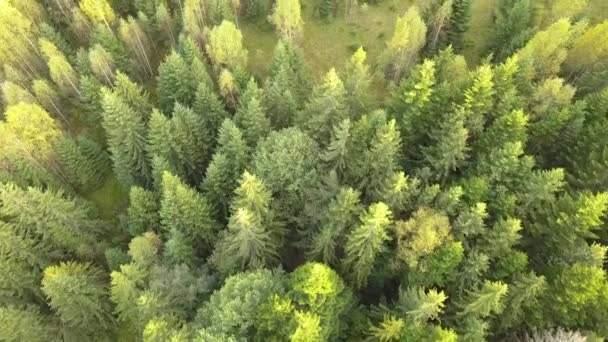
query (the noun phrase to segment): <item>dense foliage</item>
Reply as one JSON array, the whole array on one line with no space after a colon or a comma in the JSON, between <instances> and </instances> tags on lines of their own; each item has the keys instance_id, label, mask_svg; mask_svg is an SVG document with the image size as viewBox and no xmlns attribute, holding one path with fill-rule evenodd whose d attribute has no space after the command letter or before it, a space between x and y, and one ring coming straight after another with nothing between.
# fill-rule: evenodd
<instances>
[{"instance_id":1,"label":"dense foliage","mask_svg":"<svg viewBox=\"0 0 608 342\"><path fill-rule=\"evenodd\" d=\"M316 80L302 43L305 25L327 25L334 18L368 8L354 1L314 0L303 5L320 20L306 23L299 0L0 0L0 76L2 97L0 123L0 341L436 341L602 341L608 337L608 77L608 22L591 22L584 16L587 1L500 0L483 50L488 56L475 65L459 54L480 43L468 36L475 0L432 0L396 14L394 33L372 61L364 47L356 47L351 58ZM250 72L247 38L238 25L276 30L278 40L263 76Z\"/></svg>"}]
</instances>

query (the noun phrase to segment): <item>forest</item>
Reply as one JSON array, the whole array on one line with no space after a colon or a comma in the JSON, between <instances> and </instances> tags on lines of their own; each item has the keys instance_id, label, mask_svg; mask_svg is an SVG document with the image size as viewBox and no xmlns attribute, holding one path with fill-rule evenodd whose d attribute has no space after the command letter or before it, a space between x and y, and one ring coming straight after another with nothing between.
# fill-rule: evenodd
<instances>
[{"instance_id":1,"label":"forest","mask_svg":"<svg viewBox=\"0 0 608 342\"><path fill-rule=\"evenodd\" d=\"M0 0L0 342L242 342L400 341L405 342L598 342L608 340L608 0L233 0Z\"/></svg>"}]
</instances>

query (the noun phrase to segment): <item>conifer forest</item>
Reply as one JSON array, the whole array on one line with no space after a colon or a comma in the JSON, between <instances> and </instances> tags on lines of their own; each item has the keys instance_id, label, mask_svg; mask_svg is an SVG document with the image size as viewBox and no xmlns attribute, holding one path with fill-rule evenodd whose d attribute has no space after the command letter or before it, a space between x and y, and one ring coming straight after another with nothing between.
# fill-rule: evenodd
<instances>
[{"instance_id":1,"label":"conifer forest","mask_svg":"<svg viewBox=\"0 0 608 342\"><path fill-rule=\"evenodd\" d=\"M608 339L608 0L0 0L0 342L457 342L600 342Z\"/></svg>"}]
</instances>

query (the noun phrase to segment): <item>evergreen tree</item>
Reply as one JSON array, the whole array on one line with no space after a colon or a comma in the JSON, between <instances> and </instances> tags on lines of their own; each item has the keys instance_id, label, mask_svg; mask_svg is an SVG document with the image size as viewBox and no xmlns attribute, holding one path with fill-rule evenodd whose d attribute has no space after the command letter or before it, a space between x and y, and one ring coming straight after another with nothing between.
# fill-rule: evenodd
<instances>
[{"instance_id":1,"label":"evergreen tree","mask_svg":"<svg viewBox=\"0 0 608 342\"><path fill-rule=\"evenodd\" d=\"M42 282L42 289L49 300L50 307L59 314L62 324L67 328L63 331L73 338L91 338L95 336L111 336L113 319L108 290L106 286L102 271L93 265L74 262L68 262L46 268Z\"/></svg>"},{"instance_id":2,"label":"evergreen tree","mask_svg":"<svg viewBox=\"0 0 608 342\"><path fill-rule=\"evenodd\" d=\"M532 22L532 11L529 0L501 0L495 19L494 27L491 34L490 42L488 48L493 53L494 61L503 61L524 46L533 33Z\"/></svg>"},{"instance_id":3,"label":"evergreen tree","mask_svg":"<svg viewBox=\"0 0 608 342\"><path fill-rule=\"evenodd\" d=\"M318 147L314 140L296 128L290 128L277 132L273 132L258 144L252 160L252 172L263 181L275 200L276 213L280 220L284 220L295 223L302 219L302 211L308 192L318 180Z\"/></svg>"},{"instance_id":4,"label":"evergreen tree","mask_svg":"<svg viewBox=\"0 0 608 342\"><path fill-rule=\"evenodd\" d=\"M386 248L385 243L390 239L388 235L388 228L391 224L391 210L383 203L377 203L370 206L360 217L360 225L347 235L344 264L349 270L354 283L357 288L364 287L378 257Z\"/></svg>"},{"instance_id":5,"label":"evergreen tree","mask_svg":"<svg viewBox=\"0 0 608 342\"><path fill-rule=\"evenodd\" d=\"M111 92L104 88L102 91L103 120L102 124L107 136L108 148L111 154L111 158L113 163L113 169L119 181L127 188L133 185L147 185L149 181L150 170L146 158L146 128L147 116L144 116L127 103L127 100L123 98L115 92Z\"/></svg>"},{"instance_id":6,"label":"evergreen tree","mask_svg":"<svg viewBox=\"0 0 608 342\"><path fill-rule=\"evenodd\" d=\"M366 51L361 47L353 54L353 55L346 66L343 73L344 85L347 95L348 106L352 112L354 112L354 117L358 118L361 115L365 114L371 105L372 98L370 93L371 89L370 87L372 79L369 69L369 67L366 63L367 57Z\"/></svg>"},{"instance_id":7,"label":"evergreen tree","mask_svg":"<svg viewBox=\"0 0 608 342\"><path fill-rule=\"evenodd\" d=\"M104 179L106 174L110 167L109 156L102 150L100 146L93 141L84 137L79 137L77 140L69 137L61 137L55 144L55 151L63 170L73 186L81 191L88 191L93 189L100 185Z\"/></svg>"},{"instance_id":8,"label":"evergreen tree","mask_svg":"<svg viewBox=\"0 0 608 342\"><path fill-rule=\"evenodd\" d=\"M471 15L472 0L454 0L452 4L452 14L450 18L450 26L448 32L448 39L450 43L455 49L457 51L461 51L465 45L464 37L465 33L468 29Z\"/></svg>"},{"instance_id":9,"label":"evergreen tree","mask_svg":"<svg viewBox=\"0 0 608 342\"><path fill-rule=\"evenodd\" d=\"M228 230L217 245L214 254L214 263L226 275L238 270L253 269L259 269L274 264L278 260L280 244L280 235L275 225L271 208L271 198L263 183L256 177L245 171L240 180L239 186L235 191L235 195L232 205L232 212L228 224Z\"/></svg>"},{"instance_id":10,"label":"evergreen tree","mask_svg":"<svg viewBox=\"0 0 608 342\"><path fill-rule=\"evenodd\" d=\"M231 120L226 119L220 129L218 139L218 147L207 169L205 177L201 186L215 212L215 216L223 219L228 216L228 211L234 191L237 187L239 178L247 165L249 149L245 141L241 132Z\"/></svg>"},{"instance_id":11,"label":"evergreen tree","mask_svg":"<svg viewBox=\"0 0 608 342\"><path fill-rule=\"evenodd\" d=\"M199 82L195 95L194 103L192 107L194 113L200 117L204 128L202 136L206 139L206 142L212 151L215 144L219 129L223 122L228 116L224 105L208 84Z\"/></svg>"},{"instance_id":12,"label":"evergreen tree","mask_svg":"<svg viewBox=\"0 0 608 342\"><path fill-rule=\"evenodd\" d=\"M35 188L22 189L10 183L1 186L0 199L3 205L0 209L0 213L6 222L15 224L22 234L37 239L44 245L55 248L61 251L72 252L84 257L91 257L98 253L97 246L99 240L106 228L105 223L97 219L92 208L84 202L64 197L63 193L50 190L45 191Z\"/></svg>"},{"instance_id":13,"label":"evergreen tree","mask_svg":"<svg viewBox=\"0 0 608 342\"><path fill-rule=\"evenodd\" d=\"M249 146L253 147L270 132L270 122L266 115L260 99L255 93L247 99L247 103L244 103L237 111L234 117L235 123L238 126L243 130L243 134L246 141Z\"/></svg>"},{"instance_id":14,"label":"evergreen tree","mask_svg":"<svg viewBox=\"0 0 608 342\"><path fill-rule=\"evenodd\" d=\"M131 236L136 236L147 231L158 231L159 229L160 220L158 212L159 210L159 205L156 196L153 192L144 189L140 187L135 186L130 189L129 197L128 220L128 229Z\"/></svg>"},{"instance_id":15,"label":"evergreen tree","mask_svg":"<svg viewBox=\"0 0 608 342\"><path fill-rule=\"evenodd\" d=\"M164 113L172 113L176 102L186 106L192 105L194 101L197 84L196 84L189 66L185 59L174 50L159 67L158 75L158 91L161 108Z\"/></svg>"},{"instance_id":16,"label":"evergreen tree","mask_svg":"<svg viewBox=\"0 0 608 342\"><path fill-rule=\"evenodd\" d=\"M169 234L169 239L167 248L164 252L175 262L189 262L196 258L196 251L216 240L216 225L211 217L206 199L200 194L193 189L184 184L179 178L165 171L162 176L162 192L160 204L160 212L161 226L165 232ZM179 247L188 248L188 255L185 255L174 249Z\"/></svg>"},{"instance_id":17,"label":"evergreen tree","mask_svg":"<svg viewBox=\"0 0 608 342\"><path fill-rule=\"evenodd\" d=\"M0 338L5 341L9 342L30 341L34 342L55 341L60 341L59 333L53 325L53 321L41 313L39 309L31 306L26 306L22 307L16 306L7 306L0 308Z\"/></svg>"},{"instance_id":18,"label":"evergreen tree","mask_svg":"<svg viewBox=\"0 0 608 342\"><path fill-rule=\"evenodd\" d=\"M322 214L321 223L319 231L315 233L310 243L309 252L309 256L315 259L320 260L327 264L335 265L342 254L345 243L344 236L347 230L354 225L362 209L360 204L359 193L355 190L351 188L343 188L329 204Z\"/></svg>"},{"instance_id":19,"label":"evergreen tree","mask_svg":"<svg viewBox=\"0 0 608 342\"><path fill-rule=\"evenodd\" d=\"M296 121L297 124L312 137L321 143L329 141L332 127L350 116L347 104L346 93L343 82L340 79L333 67L326 75L322 83L314 89L310 99Z\"/></svg>"}]
</instances>

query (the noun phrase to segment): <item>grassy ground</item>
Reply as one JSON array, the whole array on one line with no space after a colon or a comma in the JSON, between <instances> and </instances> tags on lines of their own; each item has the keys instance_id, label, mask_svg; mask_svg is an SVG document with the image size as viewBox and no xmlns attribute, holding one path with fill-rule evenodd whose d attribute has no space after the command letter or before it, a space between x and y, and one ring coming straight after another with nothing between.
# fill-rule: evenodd
<instances>
[{"instance_id":1,"label":"grassy ground","mask_svg":"<svg viewBox=\"0 0 608 342\"><path fill-rule=\"evenodd\" d=\"M115 178L113 176L106 179L100 188L86 195L85 198L95 204L98 210L100 217L108 221L115 222L117 221L117 216L127 208L128 204L128 195Z\"/></svg>"},{"instance_id":2,"label":"grassy ground","mask_svg":"<svg viewBox=\"0 0 608 342\"><path fill-rule=\"evenodd\" d=\"M415 2L408 0L399 1L395 0L391 1L387 0L377 5L371 6L359 6L347 21L343 14L326 21L320 19L313 14L312 8L308 7L303 8L304 29L301 42L311 74L316 79L320 79L331 67L341 68L359 46L363 46L368 53L368 61L373 67L384 49L386 41L391 37L397 16L402 14ZM249 67L256 76L263 77L266 73L273 49L277 39L272 27L268 22L260 23L245 23L240 27L243 32L245 45L249 52Z\"/></svg>"}]
</instances>

